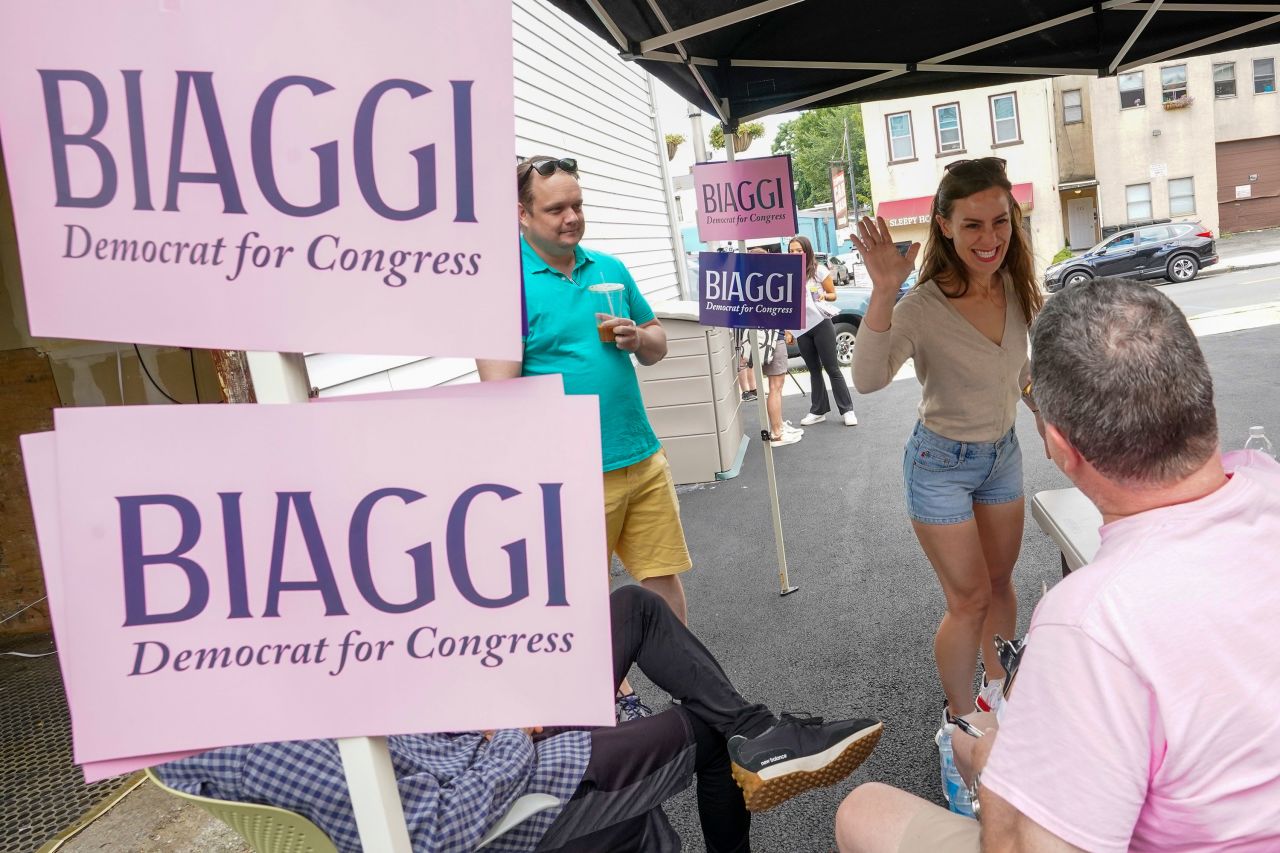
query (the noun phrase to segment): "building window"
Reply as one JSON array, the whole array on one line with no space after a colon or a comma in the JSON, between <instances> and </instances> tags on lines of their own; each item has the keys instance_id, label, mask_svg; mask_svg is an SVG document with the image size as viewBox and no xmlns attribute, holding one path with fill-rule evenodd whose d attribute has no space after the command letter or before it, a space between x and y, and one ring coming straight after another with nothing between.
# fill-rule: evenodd
<instances>
[{"instance_id":1,"label":"building window","mask_svg":"<svg viewBox=\"0 0 1280 853\"><path fill-rule=\"evenodd\" d=\"M1119 75L1118 79L1120 96L1120 103L1121 109L1144 106L1145 102L1143 72L1139 71Z\"/></svg>"},{"instance_id":2,"label":"building window","mask_svg":"<svg viewBox=\"0 0 1280 853\"><path fill-rule=\"evenodd\" d=\"M1162 102L1174 101L1187 96L1186 73L1186 65L1178 65L1161 68Z\"/></svg>"},{"instance_id":3,"label":"building window","mask_svg":"<svg viewBox=\"0 0 1280 853\"><path fill-rule=\"evenodd\" d=\"M960 120L959 103L953 103L935 107L934 111L936 138L939 153L962 151L964 147Z\"/></svg>"},{"instance_id":4,"label":"building window","mask_svg":"<svg viewBox=\"0 0 1280 853\"><path fill-rule=\"evenodd\" d=\"M911 117L909 112L886 115L886 119L890 146L890 162L896 162L915 159Z\"/></svg>"},{"instance_id":5,"label":"building window","mask_svg":"<svg viewBox=\"0 0 1280 853\"><path fill-rule=\"evenodd\" d=\"M1152 219L1151 191L1149 182L1148 184L1131 185L1126 187L1127 219L1131 222Z\"/></svg>"},{"instance_id":6,"label":"building window","mask_svg":"<svg viewBox=\"0 0 1280 853\"><path fill-rule=\"evenodd\" d=\"M1195 214L1194 180L1191 176L1186 178L1170 179L1168 183L1169 203L1170 216Z\"/></svg>"},{"instance_id":7,"label":"building window","mask_svg":"<svg viewBox=\"0 0 1280 853\"><path fill-rule=\"evenodd\" d=\"M1216 98L1235 97L1237 93L1236 89L1235 62L1213 64L1214 93Z\"/></svg>"},{"instance_id":8,"label":"building window","mask_svg":"<svg viewBox=\"0 0 1280 853\"><path fill-rule=\"evenodd\" d=\"M1276 85L1274 59L1253 59L1254 87L1254 93L1270 93L1276 91Z\"/></svg>"},{"instance_id":9,"label":"building window","mask_svg":"<svg viewBox=\"0 0 1280 853\"><path fill-rule=\"evenodd\" d=\"M1015 93L1001 94L989 98L992 122L992 132L994 144L1011 144L1021 141Z\"/></svg>"},{"instance_id":10,"label":"building window","mask_svg":"<svg viewBox=\"0 0 1280 853\"><path fill-rule=\"evenodd\" d=\"M1082 94L1080 89L1067 90L1062 93L1063 124L1081 123L1083 119Z\"/></svg>"}]
</instances>

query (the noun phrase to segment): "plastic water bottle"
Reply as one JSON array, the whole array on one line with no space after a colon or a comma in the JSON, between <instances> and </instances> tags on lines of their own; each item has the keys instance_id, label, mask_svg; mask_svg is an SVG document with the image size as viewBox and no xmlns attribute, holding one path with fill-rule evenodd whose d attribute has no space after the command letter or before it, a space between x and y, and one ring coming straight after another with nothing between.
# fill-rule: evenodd
<instances>
[{"instance_id":1,"label":"plastic water bottle","mask_svg":"<svg viewBox=\"0 0 1280 853\"><path fill-rule=\"evenodd\" d=\"M957 814L972 818L974 814L968 789L955 764L952 743L952 737L955 731L955 725L947 724L938 731L935 740L939 750L942 787L950 810Z\"/></svg>"},{"instance_id":2,"label":"plastic water bottle","mask_svg":"<svg viewBox=\"0 0 1280 853\"><path fill-rule=\"evenodd\" d=\"M1244 450L1258 450L1275 459L1275 453L1272 444L1265 435L1263 426L1251 426L1249 436L1244 445Z\"/></svg>"}]
</instances>

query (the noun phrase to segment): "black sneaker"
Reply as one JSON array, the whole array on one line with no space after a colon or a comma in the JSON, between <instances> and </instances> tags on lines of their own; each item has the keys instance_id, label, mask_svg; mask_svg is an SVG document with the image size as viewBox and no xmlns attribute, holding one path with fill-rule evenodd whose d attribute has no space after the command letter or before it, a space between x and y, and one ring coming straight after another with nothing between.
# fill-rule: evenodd
<instances>
[{"instance_id":1,"label":"black sneaker","mask_svg":"<svg viewBox=\"0 0 1280 853\"><path fill-rule=\"evenodd\" d=\"M749 402L756 401L758 396L757 391L744 391L741 395L742 402Z\"/></svg>"},{"instance_id":2,"label":"black sneaker","mask_svg":"<svg viewBox=\"0 0 1280 853\"><path fill-rule=\"evenodd\" d=\"M618 723L628 722L633 720L645 718L653 715L653 710L643 703L634 692L615 697L615 705L616 719Z\"/></svg>"},{"instance_id":3,"label":"black sneaker","mask_svg":"<svg viewBox=\"0 0 1280 853\"><path fill-rule=\"evenodd\" d=\"M727 743L734 778L742 789L748 810L754 812L764 811L810 789L831 785L843 779L863 762L875 747L883 732L883 723L870 719L843 720L825 723L821 717L783 713L778 723L761 734L751 738L739 735L732 736Z\"/></svg>"}]
</instances>

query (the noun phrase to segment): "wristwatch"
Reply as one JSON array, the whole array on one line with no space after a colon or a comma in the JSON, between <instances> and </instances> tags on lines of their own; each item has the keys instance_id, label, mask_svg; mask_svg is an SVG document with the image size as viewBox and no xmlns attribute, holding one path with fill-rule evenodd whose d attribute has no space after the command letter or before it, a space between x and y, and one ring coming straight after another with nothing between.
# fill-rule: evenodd
<instances>
[{"instance_id":1,"label":"wristwatch","mask_svg":"<svg viewBox=\"0 0 1280 853\"><path fill-rule=\"evenodd\" d=\"M971 784L968 789L973 815L976 820L981 820L981 811L979 799L979 790L981 774L981 770L975 774Z\"/></svg>"}]
</instances>

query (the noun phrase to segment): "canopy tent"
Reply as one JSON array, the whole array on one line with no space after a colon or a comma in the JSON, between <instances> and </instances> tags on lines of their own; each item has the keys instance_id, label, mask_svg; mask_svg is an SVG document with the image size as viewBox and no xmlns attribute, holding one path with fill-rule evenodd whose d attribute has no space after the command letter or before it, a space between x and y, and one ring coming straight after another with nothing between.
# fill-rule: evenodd
<instances>
[{"instance_id":1,"label":"canopy tent","mask_svg":"<svg viewBox=\"0 0 1280 853\"><path fill-rule=\"evenodd\" d=\"M733 130L742 122L779 112L980 87L1005 81L1078 74L1109 75L1150 62L1280 42L1280 3L1255 1L1190 3L1159 0L986 0L962 5L925 0L873 3L842 0L770 0L744 5L728 0L551 0L558 7L618 47L624 57L633 59L687 100L712 113Z\"/></svg>"}]
</instances>

